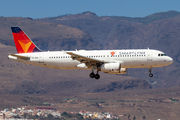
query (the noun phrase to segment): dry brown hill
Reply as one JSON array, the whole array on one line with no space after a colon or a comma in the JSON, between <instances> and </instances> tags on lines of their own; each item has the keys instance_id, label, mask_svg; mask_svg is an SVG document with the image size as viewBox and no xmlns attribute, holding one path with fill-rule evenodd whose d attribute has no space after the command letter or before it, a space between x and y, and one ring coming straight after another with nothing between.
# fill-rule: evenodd
<instances>
[{"instance_id":1,"label":"dry brown hill","mask_svg":"<svg viewBox=\"0 0 180 120\"><path fill-rule=\"evenodd\" d=\"M129 86L129 89L133 89L150 88L148 82L146 81L126 76L110 75L106 74L102 74L101 81L97 81L89 78L90 71L78 70L56 70L38 67L16 62L8 59L7 58L8 53L16 53L12 36L10 28L12 26L18 26L22 28L37 45L38 47L42 49L59 50L64 49L66 50L78 48L93 49L99 46L95 44L92 39L91 36L81 30L63 25L56 24L39 21L36 21L30 18L7 18L1 17L0 22L2 23L0 29L1 33L0 38L1 46L0 51L1 57L0 67L1 65L0 73L1 77L0 79L1 81L0 86L1 93L22 94L24 95L29 94L59 93L60 92L67 93L92 92L99 88L99 86L105 87L107 86L110 90L109 86L114 82L122 81L124 80L129 81L133 80L138 81L135 86L130 85L130 83L126 83L126 86ZM139 84L144 83L148 85L145 87ZM117 90L123 88L117 88Z\"/></svg>"},{"instance_id":2,"label":"dry brown hill","mask_svg":"<svg viewBox=\"0 0 180 120\"><path fill-rule=\"evenodd\" d=\"M7 82L7 81L11 80L15 82L15 84L11 84L11 90L8 91L14 94L43 93L51 92L50 91L66 90L66 88L71 91L72 86L78 90L76 91L93 91L100 84L105 85L100 88L105 90L103 91L108 91L106 87L111 86L112 82L116 82L121 79L123 80L130 79L126 76L132 76L131 80L136 79L134 77L142 80L143 79L151 83L154 88L161 87L165 87L178 86L180 77L179 72L179 46L178 48L179 40L179 14L167 15L158 13L154 15L148 16L145 19L151 22L142 23L143 18L141 18L139 22L138 19L106 16L107 17L100 17L90 12L85 12L85 13L73 15L62 16L54 18L41 19L47 22L42 22L40 18L39 20L34 20L30 18L8 18L0 17L0 42L5 45L9 45L9 47L2 49L1 72L3 77L1 79ZM148 69L128 69L128 74L124 76L120 75L110 75L101 73L101 80L96 83L91 83L92 79L87 76L91 71L65 70L54 70L32 66L10 61L6 59L8 53L16 53L15 48L10 49L14 44L12 37L10 27L13 26L20 26L25 31L38 47L44 50L60 50L87 49L104 49L135 48L144 48L148 47L161 50L165 52L174 59L173 65L161 68L153 68L154 78L148 78ZM30 86L35 86L35 88L25 89L21 87L27 84ZM82 83L85 81L87 86L83 87ZM150 19L155 18L155 19L150 21ZM48 90L43 89L48 87ZM70 87L63 87L67 85ZM60 89L57 88L61 85ZM45 82L41 82L42 79ZM65 26L67 25L72 27ZM66 82L59 82L64 81Z\"/></svg>"},{"instance_id":3,"label":"dry brown hill","mask_svg":"<svg viewBox=\"0 0 180 120\"><path fill-rule=\"evenodd\" d=\"M22 28L22 30L26 32L36 45L43 50L60 50L65 49L63 50L76 49L90 49L97 46L93 41L90 35L81 30L63 25L36 21L30 18L25 18L1 17L0 20L0 43L7 45L15 46L14 45L12 38L12 34L10 28L10 27L14 26L18 26Z\"/></svg>"},{"instance_id":4,"label":"dry brown hill","mask_svg":"<svg viewBox=\"0 0 180 120\"><path fill-rule=\"evenodd\" d=\"M30 18L0 18L0 90L0 109L8 107L19 107L22 105L35 105L47 102L57 103L56 107L62 110L79 111L83 109L93 111L107 111L118 115L121 114L126 115L121 120L126 120L128 114L131 114L131 119L135 116L140 120L145 116L149 120L161 118L164 119L178 119L179 117L178 111L179 107L179 102L171 102L170 98L180 99L180 91L179 87L175 88L151 89L151 82L153 87L162 87L179 86L180 75L179 72L180 59L179 48L179 22L180 20L178 12L162 13L158 13L144 18L112 17L108 16L104 17L100 17L91 12L86 12L82 14L70 15L46 19L51 19L54 21L43 22L40 20L34 20ZM161 50L165 52L174 59L174 63L170 66L166 67L153 69L154 77L152 78L148 78L148 69L129 69L127 75L114 75L101 73L101 79L97 80L89 78L90 71L80 70L57 70L28 65L9 60L7 58L8 53L16 53L10 29L11 26L18 26L22 28L37 45L39 47L44 50L59 50L88 49L143 48L148 47ZM63 102L64 98L76 98L94 100L104 100L103 107L96 107L93 103L84 101L78 104L77 106L68 102ZM135 76L135 78L130 76Z\"/></svg>"},{"instance_id":5,"label":"dry brown hill","mask_svg":"<svg viewBox=\"0 0 180 120\"><path fill-rule=\"evenodd\" d=\"M80 93L93 92L100 88L100 86L102 87L106 87L110 89L112 88L111 84L115 83L119 83L119 81L124 82L124 84L123 85L129 87L125 89L149 89L151 88L148 82L144 80L141 80L134 78L126 76L112 75L106 74L102 74L101 80L97 80L89 78L89 75L90 71L86 70L58 70L39 67L17 62L7 59L8 52L9 53L14 53L16 52L15 47L7 46L1 44L0 47L0 55L1 53L0 62L0 82L0 93L3 94L10 94L21 95L36 94L57 93L69 94ZM113 91L122 90L123 90L123 88L116 86ZM134 83L130 82L132 81L136 82Z\"/></svg>"},{"instance_id":6,"label":"dry brown hill","mask_svg":"<svg viewBox=\"0 0 180 120\"><path fill-rule=\"evenodd\" d=\"M135 18L115 16L98 16L94 13L88 12L72 15L61 16L49 18L38 19L38 21L44 21L53 23L62 24L80 29L89 33L92 37L95 43L99 44L103 49L145 49L148 47L151 49L155 49L160 50L164 52L169 56L173 58L174 62L172 65L166 67L160 68L152 68L154 75L153 79L148 77L148 69L129 69L128 72L130 76L147 80L151 83L156 83L152 84L153 88L166 87L179 86L180 82L180 71L179 67L180 63L180 50L179 46L180 42L180 13L175 11L169 11L167 12L156 13L142 18Z\"/></svg>"}]
</instances>

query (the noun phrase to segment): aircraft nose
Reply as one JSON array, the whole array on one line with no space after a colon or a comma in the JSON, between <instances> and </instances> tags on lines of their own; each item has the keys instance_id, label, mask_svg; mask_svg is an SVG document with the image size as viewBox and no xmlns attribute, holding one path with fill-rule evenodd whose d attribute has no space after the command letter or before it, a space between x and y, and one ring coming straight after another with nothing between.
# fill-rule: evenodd
<instances>
[{"instance_id":1,"label":"aircraft nose","mask_svg":"<svg viewBox=\"0 0 180 120\"><path fill-rule=\"evenodd\" d=\"M173 63L173 59L170 57L169 56L166 60L167 63L168 61L168 64L172 64Z\"/></svg>"}]
</instances>

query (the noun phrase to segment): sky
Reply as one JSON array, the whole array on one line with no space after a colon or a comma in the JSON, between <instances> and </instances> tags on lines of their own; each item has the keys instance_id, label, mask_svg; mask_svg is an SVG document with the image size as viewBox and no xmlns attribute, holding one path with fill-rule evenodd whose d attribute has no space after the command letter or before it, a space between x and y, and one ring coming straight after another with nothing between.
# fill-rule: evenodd
<instances>
[{"instance_id":1,"label":"sky","mask_svg":"<svg viewBox=\"0 0 180 120\"><path fill-rule=\"evenodd\" d=\"M0 0L0 16L7 17L30 17L34 19L48 17L54 17L67 14L74 14L81 13L86 11L90 11L95 13L96 15L101 16L116 16L137 17L143 17L159 12L164 12L172 10L180 12L180 0Z\"/></svg>"}]
</instances>

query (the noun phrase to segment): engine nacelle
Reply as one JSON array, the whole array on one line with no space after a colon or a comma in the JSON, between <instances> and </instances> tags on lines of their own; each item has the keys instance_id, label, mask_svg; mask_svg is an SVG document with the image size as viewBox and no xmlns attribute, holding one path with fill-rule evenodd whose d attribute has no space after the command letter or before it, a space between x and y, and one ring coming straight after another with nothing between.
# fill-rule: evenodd
<instances>
[{"instance_id":1,"label":"engine nacelle","mask_svg":"<svg viewBox=\"0 0 180 120\"><path fill-rule=\"evenodd\" d=\"M120 74L126 74L127 72L127 68L121 68L120 70ZM112 72L112 74L113 74L113 73Z\"/></svg>"},{"instance_id":2,"label":"engine nacelle","mask_svg":"<svg viewBox=\"0 0 180 120\"><path fill-rule=\"evenodd\" d=\"M119 63L108 63L101 65L101 67L100 68L102 72L113 74L126 74L127 70L127 68L121 68L121 64Z\"/></svg>"}]
</instances>

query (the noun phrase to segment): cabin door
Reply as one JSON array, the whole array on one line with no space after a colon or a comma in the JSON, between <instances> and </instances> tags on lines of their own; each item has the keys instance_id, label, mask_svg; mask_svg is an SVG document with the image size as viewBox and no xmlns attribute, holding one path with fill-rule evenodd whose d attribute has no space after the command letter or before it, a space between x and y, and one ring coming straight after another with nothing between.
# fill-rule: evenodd
<instances>
[{"instance_id":1,"label":"cabin door","mask_svg":"<svg viewBox=\"0 0 180 120\"><path fill-rule=\"evenodd\" d=\"M149 49L148 51L147 56L147 61L152 61L153 60L152 57L152 53Z\"/></svg>"},{"instance_id":2,"label":"cabin door","mask_svg":"<svg viewBox=\"0 0 180 120\"><path fill-rule=\"evenodd\" d=\"M39 54L39 63L44 63L44 56L43 52Z\"/></svg>"}]
</instances>

